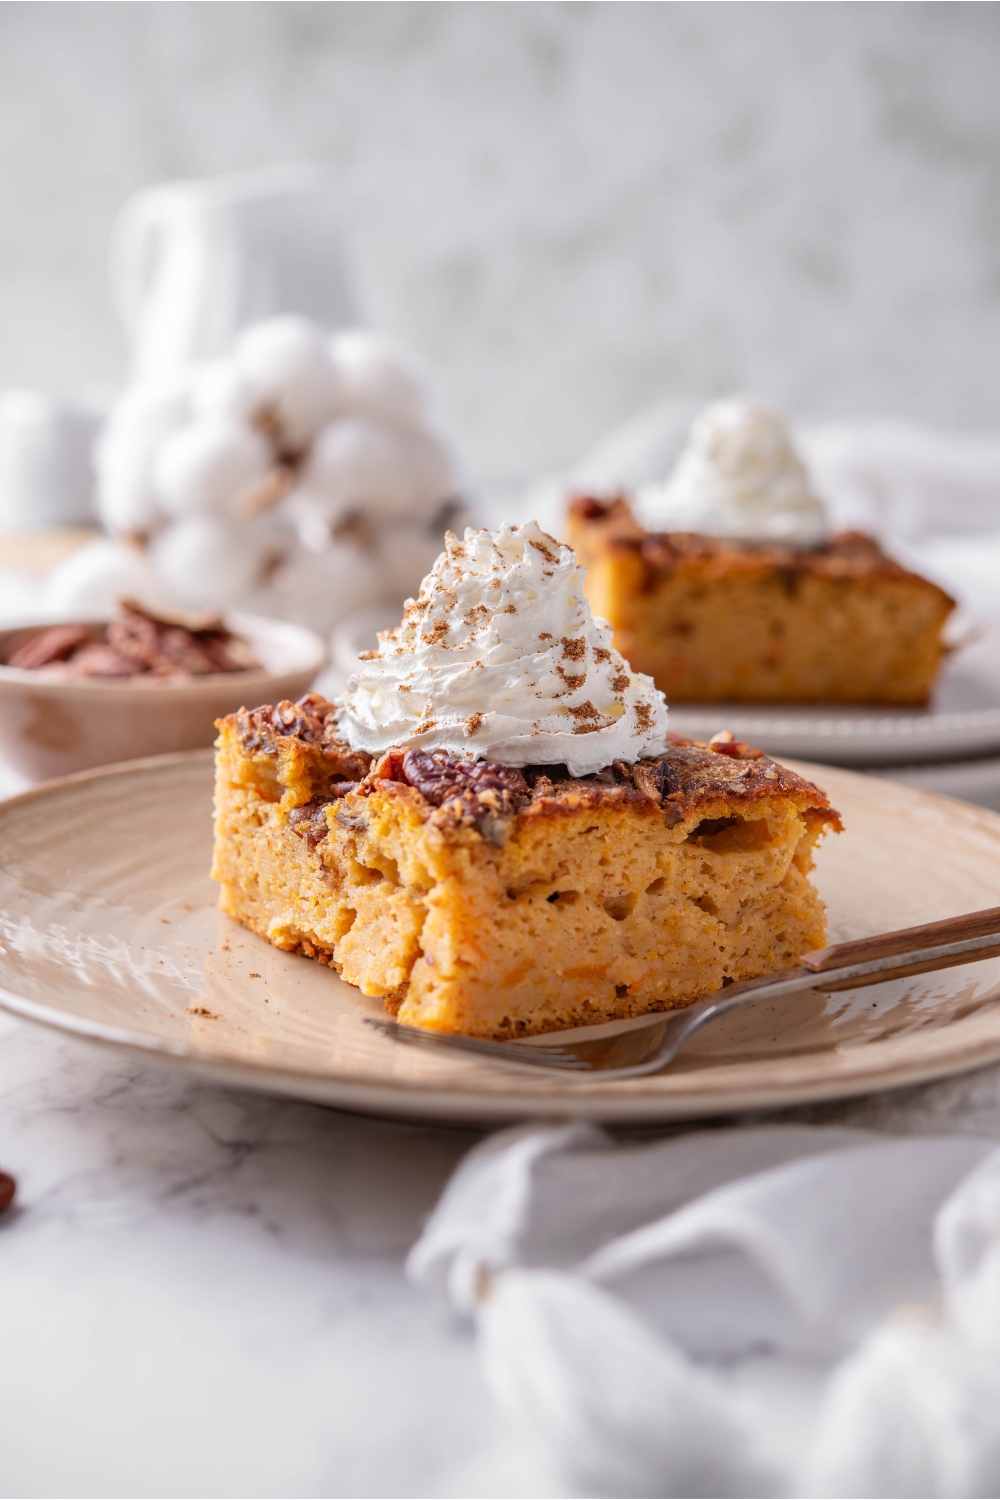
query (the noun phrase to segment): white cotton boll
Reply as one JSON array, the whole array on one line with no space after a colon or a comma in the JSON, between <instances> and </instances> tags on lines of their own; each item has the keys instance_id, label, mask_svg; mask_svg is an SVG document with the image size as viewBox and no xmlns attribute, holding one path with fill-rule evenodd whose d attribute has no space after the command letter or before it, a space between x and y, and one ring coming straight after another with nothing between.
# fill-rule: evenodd
<instances>
[{"instance_id":1,"label":"white cotton boll","mask_svg":"<svg viewBox=\"0 0 1000 1500\"><path fill-rule=\"evenodd\" d=\"M191 409L194 416L229 419L247 423L253 414L255 399L252 385L232 359L220 359L207 362L200 367L193 380L191 392Z\"/></svg>"},{"instance_id":2,"label":"white cotton boll","mask_svg":"<svg viewBox=\"0 0 1000 1500\"><path fill-rule=\"evenodd\" d=\"M374 519L405 513L411 488L406 462L405 445L391 429L365 419L349 418L326 426L318 436L300 477L297 493L321 510L332 526L355 510Z\"/></svg>"},{"instance_id":3,"label":"white cotton boll","mask_svg":"<svg viewBox=\"0 0 1000 1500\"><path fill-rule=\"evenodd\" d=\"M377 557L352 542L342 542L321 553L297 551L275 573L270 584L274 613L326 635L347 614L382 597L383 585Z\"/></svg>"},{"instance_id":4,"label":"white cotton boll","mask_svg":"<svg viewBox=\"0 0 1000 1500\"><path fill-rule=\"evenodd\" d=\"M283 449L290 454L306 448L336 410L338 379L324 334L313 324L294 314L264 321L246 330L239 340L234 355L235 367L252 395L255 410L262 408L272 417L279 430Z\"/></svg>"},{"instance_id":5,"label":"white cotton boll","mask_svg":"<svg viewBox=\"0 0 1000 1500\"><path fill-rule=\"evenodd\" d=\"M45 614L57 619L72 620L101 620L113 617L120 598L133 598L152 607L165 604L166 597L146 552L141 548L128 542L99 537L74 553L52 572L47 580L42 602Z\"/></svg>"},{"instance_id":6,"label":"white cotton boll","mask_svg":"<svg viewBox=\"0 0 1000 1500\"><path fill-rule=\"evenodd\" d=\"M107 530L116 534L147 533L163 520L152 479L152 467L160 444L189 418L191 372L182 371L168 380L141 384L124 392L112 409L94 452L97 481L96 501L99 518Z\"/></svg>"},{"instance_id":7,"label":"white cotton boll","mask_svg":"<svg viewBox=\"0 0 1000 1500\"><path fill-rule=\"evenodd\" d=\"M437 441L423 434L405 433L365 418L348 418L329 424L318 436L300 478L296 498L316 507L333 526L352 512L359 512L375 523L396 519L427 520L449 495L453 477L447 453Z\"/></svg>"},{"instance_id":8,"label":"white cotton boll","mask_svg":"<svg viewBox=\"0 0 1000 1500\"><path fill-rule=\"evenodd\" d=\"M293 517L299 544L307 552L320 554L326 552L335 543L334 530L335 521L331 521L321 501L315 497L294 491L288 500L289 512Z\"/></svg>"},{"instance_id":9,"label":"white cotton boll","mask_svg":"<svg viewBox=\"0 0 1000 1500\"><path fill-rule=\"evenodd\" d=\"M181 517L199 514L233 515L239 505L264 481L274 464L273 452L267 440L252 428L229 419L205 418L188 424L167 438L157 453L153 469L154 483L163 508L170 516Z\"/></svg>"},{"instance_id":10,"label":"white cotton boll","mask_svg":"<svg viewBox=\"0 0 1000 1500\"><path fill-rule=\"evenodd\" d=\"M268 560L267 540L252 527L233 523L213 516L201 515L181 520L161 533L152 544L152 557L159 576L170 598L180 606L193 609L222 609L236 606L258 583Z\"/></svg>"},{"instance_id":11,"label":"white cotton boll","mask_svg":"<svg viewBox=\"0 0 1000 1500\"><path fill-rule=\"evenodd\" d=\"M358 329L339 332L331 341L332 358L338 377L337 412L368 417L406 428L420 428L427 419L427 399L424 382L410 361L381 336L369 330Z\"/></svg>"},{"instance_id":12,"label":"white cotton boll","mask_svg":"<svg viewBox=\"0 0 1000 1500\"><path fill-rule=\"evenodd\" d=\"M254 535L258 536L273 556L280 556L295 548L297 540L297 529L288 511L286 501L281 500L259 511L243 523Z\"/></svg>"}]
</instances>

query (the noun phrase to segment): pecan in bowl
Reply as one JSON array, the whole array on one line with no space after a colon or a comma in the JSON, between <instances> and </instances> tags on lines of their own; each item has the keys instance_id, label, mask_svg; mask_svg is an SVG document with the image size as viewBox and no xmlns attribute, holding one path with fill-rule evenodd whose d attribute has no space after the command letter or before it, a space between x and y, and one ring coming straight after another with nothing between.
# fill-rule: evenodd
<instances>
[{"instance_id":1,"label":"pecan in bowl","mask_svg":"<svg viewBox=\"0 0 1000 1500\"><path fill-rule=\"evenodd\" d=\"M213 615L169 615L153 611L134 601L120 600L121 617L106 624L60 624L41 629L13 650L5 664L13 668L74 677L128 678L140 676L185 680L206 675L248 671L258 666L248 642L228 629L220 617Z\"/></svg>"}]
</instances>

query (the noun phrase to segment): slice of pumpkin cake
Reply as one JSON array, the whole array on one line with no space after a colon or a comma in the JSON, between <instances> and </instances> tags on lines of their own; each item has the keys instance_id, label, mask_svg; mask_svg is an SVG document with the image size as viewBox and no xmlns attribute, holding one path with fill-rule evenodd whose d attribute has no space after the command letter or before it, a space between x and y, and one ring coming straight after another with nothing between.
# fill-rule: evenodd
<instances>
[{"instance_id":1,"label":"slice of pumpkin cake","mask_svg":"<svg viewBox=\"0 0 1000 1500\"><path fill-rule=\"evenodd\" d=\"M453 538L398 629L384 634L337 706L317 697L234 714L219 722L214 876L222 883L222 908L276 945L326 962L409 1024L502 1039L682 1006L731 982L780 969L826 940L824 908L808 877L813 848L825 829L840 825L824 794L809 782L729 737L703 747L667 734L663 696L612 649L606 624L591 619L574 555L530 524Z\"/></svg>"}]
</instances>

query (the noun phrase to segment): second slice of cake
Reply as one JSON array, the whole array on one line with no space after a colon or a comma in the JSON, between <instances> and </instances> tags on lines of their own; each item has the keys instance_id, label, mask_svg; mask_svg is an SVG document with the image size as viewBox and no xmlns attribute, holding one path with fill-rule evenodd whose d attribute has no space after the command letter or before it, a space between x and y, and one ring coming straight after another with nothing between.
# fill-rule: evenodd
<instances>
[{"instance_id":1,"label":"second slice of cake","mask_svg":"<svg viewBox=\"0 0 1000 1500\"><path fill-rule=\"evenodd\" d=\"M594 610L612 624L615 645L636 670L649 674L672 702L850 703L921 706L927 703L945 653L942 630L955 602L938 586L899 565L869 536L856 532L829 533L824 512L780 415L757 402L735 399L709 407L694 426L688 446L669 483L642 488L634 500L579 498L570 506L566 535L588 570L588 595Z\"/></svg>"}]
</instances>

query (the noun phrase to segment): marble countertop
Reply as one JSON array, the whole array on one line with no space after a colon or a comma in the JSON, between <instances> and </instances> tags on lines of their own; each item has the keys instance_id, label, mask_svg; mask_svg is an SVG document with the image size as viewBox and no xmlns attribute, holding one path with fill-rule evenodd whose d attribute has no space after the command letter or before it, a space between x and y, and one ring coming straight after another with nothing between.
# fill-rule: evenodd
<instances>
[{"instance_id":1,"label":"marble countertop","mask_svg":"<svg viewBox=\"0 0 1000 1500\"><path fill-rule=\"evenodd\" d=\"M0 1219L0 1304L3 1308L1 1495L548 1495L564 1493L537 1450L494 1418L481 1383L471 1335L443 1306L407 1285L403 1259L453 1167L478 1137L474 1131L397 1123L223 1089L0 1015L0 1167L18 1177L16 1205ZM893 1133L955 1132L1000 1137L1000 1068L991 1068L935 1085L836 1106L789 1112L783 1118L858 1124Z\"/></svg>"},{"instance_id":2,"label":"marble countertop","mask_svg":"<svg viewBox=\"0 0 1000 1500\"><path fill-rule=\"evenodd\" d=\"M84 1043L0 1016L0 1160L19 1182L15 1206L0 1219L0 1303L4 1307L1 1493L8 1495L455 1495L536 1492L536 1475L494 1421L479 1383L470 1335L403 1280L403 1258L452 1168L475 1137L471 1133L390 1123L202 1085L174 1072L127 1063Z\"/></svg>"},{"instance_id":3,"label":"marble countertop","mask_svg":"<svg viewBox=\"0 0 1000 1500\"><path fill-rule=\"evenodd\" d=\"M157 1065L147 1065L0 1014L0 1167L19 1182L14 1207L0 1218L0 1300L4 1357L0 1364L0 1495L533 1496L565 1494L538 1450L495 1418L480 1378L471 1331L404 1279L404 1258L455 1165L480 1136L473 1130L395 1123L208 1085ZM1000 1067L915 1090L786 1113L781 1118L860 1125L892 1133L966 1133L1000 1139ZM22 781L0 767L0 797L20 791Z\"/></svg>"}]
</instances>

